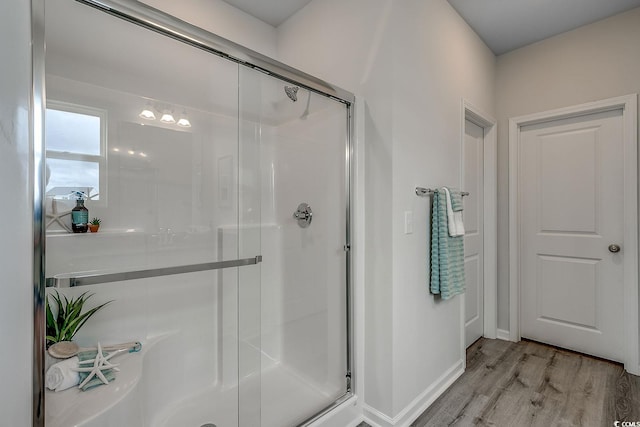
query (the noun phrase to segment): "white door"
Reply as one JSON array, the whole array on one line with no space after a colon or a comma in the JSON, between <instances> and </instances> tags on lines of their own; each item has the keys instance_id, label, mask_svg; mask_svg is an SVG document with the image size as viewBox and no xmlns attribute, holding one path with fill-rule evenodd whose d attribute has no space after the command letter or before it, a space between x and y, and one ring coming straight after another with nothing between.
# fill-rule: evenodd
<instances>
[{"instance_id":1,"label":"white door","mask_svg":"<svg viewBox=\"0 0 640 427\"><path fill-rule=\"evenodd\" d=\"M615 110L521 127L520 175L521 291L520 307L521 319L521 336L608 359L622 361L624 356L623 299L623 252L614 253L616 244L624 251L623 219L623 125L621 110Z\"/></svg>"},{"instance_id":2,"label":"white door","mask_svg":"<svg viewBox=\"0 0 640 427\"><path fill-rule=\"evenodd\" d=\"M470 193L463 198L464 204L463 217L465 228L464 246L466 291L465 296L465 343L467 347L484 335L484 291L483 228L484 220L483 216L484 160L484 129L469 120L465 120L465 132L463 146L463 190Z\"/></svg>"}]
</instances>

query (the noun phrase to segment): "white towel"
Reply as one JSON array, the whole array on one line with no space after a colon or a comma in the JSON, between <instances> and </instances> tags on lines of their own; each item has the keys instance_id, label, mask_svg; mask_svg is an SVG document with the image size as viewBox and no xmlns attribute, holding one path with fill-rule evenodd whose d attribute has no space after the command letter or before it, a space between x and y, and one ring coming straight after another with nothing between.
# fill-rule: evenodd
<instances>
[{"instance_id":1,"label":"white towel","mask_svg":"<svg viewBox=\"0 0 640 427\"><path fill-rule=\"evenodd\" d=\"M446 187L442 187L446 195L446 200L447 212L449 235L452 237L459 236L463 236L465 233L462 216L462 211L458 211L454 212L452 206L451 199L451 195L449 191Z\"/></svg>"},{"instance_id":2,"label":"white towel","mask_svg":"<svg viewBox=\"0 0 640 427\"><path fill-rule=\"evenodd\" d=\"M78 356L73 357L52 365L47 371L46 376L46 385L50 390L61 391L76 386L80 383L80 377L79 372L73 370L78 368L79 360Z\"/></svg>"}]
</instances>

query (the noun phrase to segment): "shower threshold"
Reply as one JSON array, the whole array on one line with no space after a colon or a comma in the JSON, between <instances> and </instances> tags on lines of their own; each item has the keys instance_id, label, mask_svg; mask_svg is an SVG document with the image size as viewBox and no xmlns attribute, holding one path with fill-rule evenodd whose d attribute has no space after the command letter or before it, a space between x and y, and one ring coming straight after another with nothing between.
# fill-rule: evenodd
<instances>
[{"instance_id":1,"label":"shower threshold","mask_svg":"<svg viewBox=\"0 0 640 427\"><path fill-rule=\"evenodd\" d=\"M247 408L246 412L237 411L237 404L238 391L237 387L222 387L218 385L212 386L171 405L156 417L152 425L160 427L180 427L191 425L204 427L210 425L203 422L216 418L216 427L233 427L238 425L238 412L241 419L254 419L259 416L261 427L281 427L285 425L299 425L307 420L292 417L288 408L294 407L307 414L315 414L333 403L332 394L321 390L313 384L306 382L285 366L278 364L263 371L261 375L256 374L243 378L239 385L247 395L261 395L262 402L256 401L256 408Z\"/></svg>"}]
</instances>

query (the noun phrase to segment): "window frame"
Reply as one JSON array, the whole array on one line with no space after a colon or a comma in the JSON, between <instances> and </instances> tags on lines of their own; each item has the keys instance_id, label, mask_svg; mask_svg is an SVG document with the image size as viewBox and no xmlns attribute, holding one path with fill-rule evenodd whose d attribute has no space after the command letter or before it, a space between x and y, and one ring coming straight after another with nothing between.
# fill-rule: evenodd
<instances>
[{"instance_id":1,"label":"window frame","mask_svg":"<svg viewBox=\"0 0 640 427\"><path fill-rule=\"evenodd\" d=\"M50 158L55 159L73 161L82 161L96 163L98 164L98 171L99 187L97 191L99 199L91 199L91 203L95 206L106 206L107 200L107 121L108 116L107 110L83 105L48 99L46 105L45 110L54 110L84 115L98 117L100 121L100 141L99 154L95 155L77 153L73 152L53 150L46 148L46 132L45 135L45 160Z\"/></svg>"}]
</instances>

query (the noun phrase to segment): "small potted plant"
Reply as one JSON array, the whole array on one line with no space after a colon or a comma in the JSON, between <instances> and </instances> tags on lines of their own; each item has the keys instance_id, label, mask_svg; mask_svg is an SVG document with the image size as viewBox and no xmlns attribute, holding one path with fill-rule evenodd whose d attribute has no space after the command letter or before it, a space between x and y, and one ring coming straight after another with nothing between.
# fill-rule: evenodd
<instances>
[{"instance_id":1,"label":"small potted plant","mask_svg":"<svg viewBox=\"0 0 640 427\"><path fill-rule=\"evenodd\" d=\"M89 226L89 228L91 232L97 232L99 228L101 223L101 219L95 217L90 221Z\"/></svg>"},{"instance_id":2,"label":"small potted plant","mask_svg":"<svg viewBox=\"0 0 640 427\"><path fill-rule=\"evenodd\" d=\"M83 293L76 298L67 299L67 297L59 294L56 290L54 295L52 292L46 300L46 335L47 347L60 342L67 341L71 341L75 335L91 316L106 305L112 302L112 300L94 307L83 313L84 306L86 302L93 294ZM49 298L53 299L54 303L52 308Z\"/></svg>"}]
</instances>

